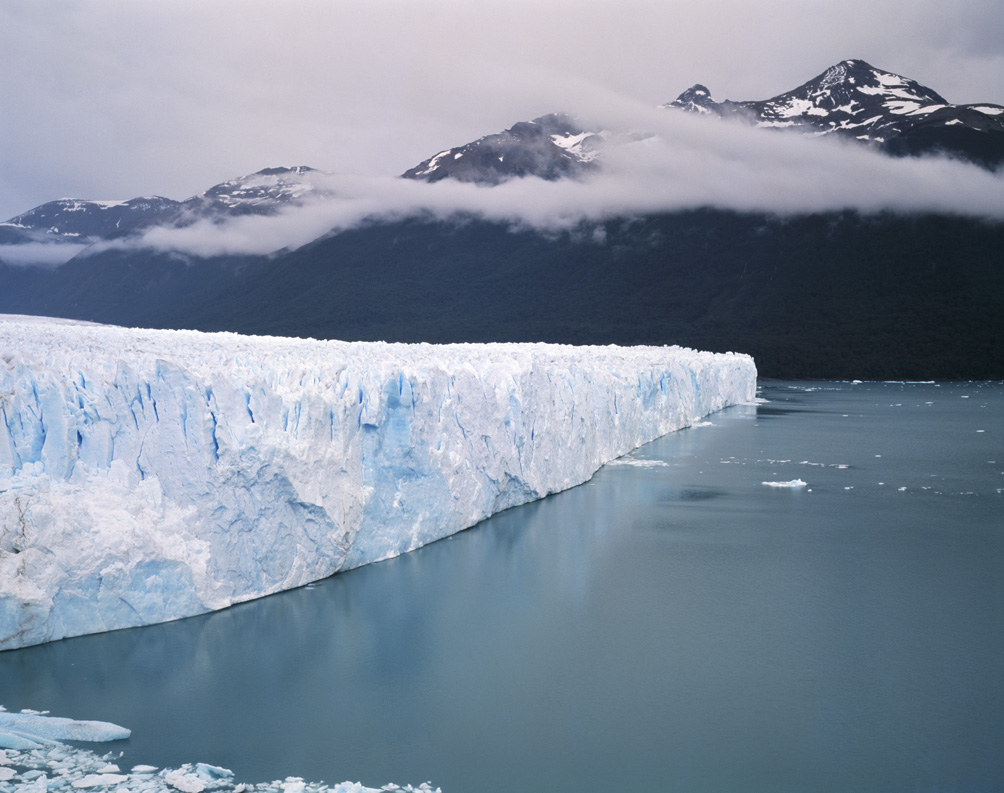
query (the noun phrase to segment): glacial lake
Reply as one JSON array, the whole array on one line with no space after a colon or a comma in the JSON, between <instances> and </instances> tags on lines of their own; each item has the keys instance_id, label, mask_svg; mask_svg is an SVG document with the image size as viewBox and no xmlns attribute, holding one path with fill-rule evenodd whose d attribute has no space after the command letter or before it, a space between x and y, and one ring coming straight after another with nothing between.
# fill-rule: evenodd
<instances>
[{"instance_id":1,"label":"glacial lake","mask_svg":"<svg viewBox=\"0 0 1004 793\"><path fill-rule=\"evenodd\" d=\"M429 780L447 793L651 791L669 792L1004 791L1004 383L810 383L762 382L762 405L735 407L641 448L580 487L495 516L473 529L396 559L341 574L312 586L197 618L0 653L0 705L118 723L133 730L130 740L93 748L124 753L119 765L172 766L199 761L232 768L238 781L259 782L297 776L311 781L415 784Z\"/></svg>"}]
</instances>

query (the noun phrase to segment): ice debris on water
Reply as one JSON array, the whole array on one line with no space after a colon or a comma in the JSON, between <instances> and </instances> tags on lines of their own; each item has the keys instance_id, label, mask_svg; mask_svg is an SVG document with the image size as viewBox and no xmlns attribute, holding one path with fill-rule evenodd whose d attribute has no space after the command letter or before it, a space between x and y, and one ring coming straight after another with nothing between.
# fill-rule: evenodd
<instances>
[{"instance_id":1,"label":"ice debris on water","mask_svg":"<svg viewBox=\"0 0 1004 793\"><path fill-rule=\"evenodd\" d=\"M0 706L0 772L0 793L73 793L77 791L129 791L133 793L205 793L215 791L238 793L442 793L427 782L417 787L390 784L378 789L366 787L356 781L333 785L306 782L298 777L288 777L284 780L257 784L237 783L231 770L203 763L186 763L177 768L161 770L150 765L136 765L129 771L122 771L118 762L122 755L108 754L101 756L89 750L62 744L62 740L94 742L119 740L130 736L128 729L106 722L77 720L41 715L36 712L9 713Z\"/></svg>"},{"instance_id":2,"label":"ice debris on water","mask_svg":"<svg viewBox=\"0 0 1004 793\"><path fill-rule=\"evenodd\" d=\"M121 328L0 315L0 651L70 636L183 618L319 580L337 572L402 554L473 525L491 514L585 482L604 464L718 409L754 399L757 369L749 355L707 353L675 347L579 347L539 344L412 344L356 343Z\"/></svg>"},{"instance_id":3,"label":"ice debris on water","mask_svg":"<svg viewBox=\"0 0 1004 793\"><path fill-rule=\"evenodd\" d=\"M795 480L783 481L763 481L762 485L775 488L795 488L804 487L808 484L800 479L793 479Z\"/></svg>"},{"instance_id":4,"label":"ice debris on water","mask_svg":"<svg viewBox=\"0 0 1004 793\"><path fill-rule=\"evenodd\" d=\"M62 744L56 744L38 749L26 750L0 750L0 793L75 793L79 791L135 793L280 793L443 793L439 788L426 783L417 786L389 784L377 789L348 781L333 785L305 781L296 777L262 783L237 783L231 770L202 763L186 763L178 768L161 770L150 766L138 766L127 772L112 773L103 770L109 765L110 755L100 756L91 751Z\"/></svg>"},{"instance_id":5,"label":"ice debris on water","mask_svg":"<svg viewBox=\"0 0 1004 793\"><path fill-rule=\"evenodd\" d=\"M647 459L628 457L623 457L610 461L606 466L626 466L644 468L671 467L669 463L662 460L654 459Z\"/></svg>"}]
</instances>

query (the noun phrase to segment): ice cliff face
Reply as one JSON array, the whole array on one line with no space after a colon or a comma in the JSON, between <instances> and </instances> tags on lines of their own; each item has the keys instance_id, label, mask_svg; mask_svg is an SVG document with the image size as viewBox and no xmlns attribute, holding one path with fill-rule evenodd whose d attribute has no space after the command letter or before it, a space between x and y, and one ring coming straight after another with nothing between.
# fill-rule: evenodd
<instances>
[{"instance_id":1,"label":"ice cliff face","mask_svg":"<svg viewBox=\"0 0 1004 793\"><path fill-rule=\"evenodd\" d=\"M492 513L583 482L606 462L724 406L753 399L756 372L748 355L702 353L678 348L591 348L508 344L444 346L325 342L178 331L136 330L0 315L0 649L193 615L318 580L340 570L395 556L473 525Z\"/></svg>"}]
</instances>

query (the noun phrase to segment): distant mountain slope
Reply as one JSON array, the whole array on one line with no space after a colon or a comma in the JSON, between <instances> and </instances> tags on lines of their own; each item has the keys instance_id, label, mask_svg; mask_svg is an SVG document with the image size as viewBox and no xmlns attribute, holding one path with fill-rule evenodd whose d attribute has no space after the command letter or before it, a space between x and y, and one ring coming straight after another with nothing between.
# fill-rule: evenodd
<instances>
[{"instance_id":1,"label":"distant mountain slope","mask_svg":"<svg viewBox=\"0 0 1004 793\"><path fill-rule=\"evenodd\" d=\"M581 344L682 344L705 349L746 351L754 355L764 377L953 378L1004 378L1004 314L998 310L1004 279L998 253L1004 249L1004 225L941 217L862 217L848 212L783 220L760 215L705 210L611 222L554 237L478 221L461 225L413 221L367 227L320 241L267 264L224 296L194 308L188 319L196 327L327 337L411 341L548 341Z\"/></svg>"},{"instance_id":2,"label":"distant mountain slope","mask_svg":"<svg viewBox=\"0 0 1004 793\"><path fill-rule=\"evenodd\" d=\"M158 196L120 201L99 201L65 198L45 203L11 219L0 225L0 242L8 244L30 240L39 241L47 238L52 241L85 242L110 238L118 234L132 229L147 220L160 218L180 206L180 202Z\"/></svg>"},{"instance_id":3,"label":"distant mountain slope","mask_svg":"<svg viewBox=\"0 0 1004 793\"><path fill-rule=\"evenodd\" d=\"M200 221L219 222L229 217L252 214L269 215L288 207L302 204L304 200L326 194L326 175L306 166L269 168L213 186L204 192L183 201L178 201L158 196L120 201L102 201L66 198L45 203L0 224L0 245L39 243L84 245L118 238L155 226L186 226Z\"/></svg>"},{"instance_id":4,"label":"distant mountain slope","mask_svg":"<svg viewBox=\"0 0 1004 793\"><path fill-rule=\"evenodd\" d=\"M100 255L88 267L75 260L64 274L36 271L36 280L19 296L0 292L0 311L51 314L121 324L344 339L435 342L539 340L580 344L680 344L707 349L753 353L763 377L792 377L957 379L1004 378L1004 314L998 309L1004 281L999 252L1004 249L1004 225L947 217L863 217L846 212L781 220L764 215L702 210L608 222L553 236L476 220L459 224L413 220L368 225L272 258L197 260Z\"/></svg>"}]
</instances>

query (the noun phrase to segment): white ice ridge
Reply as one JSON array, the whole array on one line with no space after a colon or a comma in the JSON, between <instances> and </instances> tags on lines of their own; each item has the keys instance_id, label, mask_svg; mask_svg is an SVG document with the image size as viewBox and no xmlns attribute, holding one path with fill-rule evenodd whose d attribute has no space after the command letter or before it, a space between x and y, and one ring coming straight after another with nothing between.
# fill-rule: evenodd
<instances>
[{"instance_id":1,"label":"white ice ridge","mask_svg":"<svg viewBox=\"0 0 1004 793\"><path fill-rule=\"evenodd\" d=\"M189 616L319 580L336 572L400 554L464 529L500 510L582 483L604 463L721 408L754 399L756 370L751 357L667 347L576 347L538 344L422 345L340 342L117 328L0 315L0 649Z\"/></svg>"}]
</instances>

